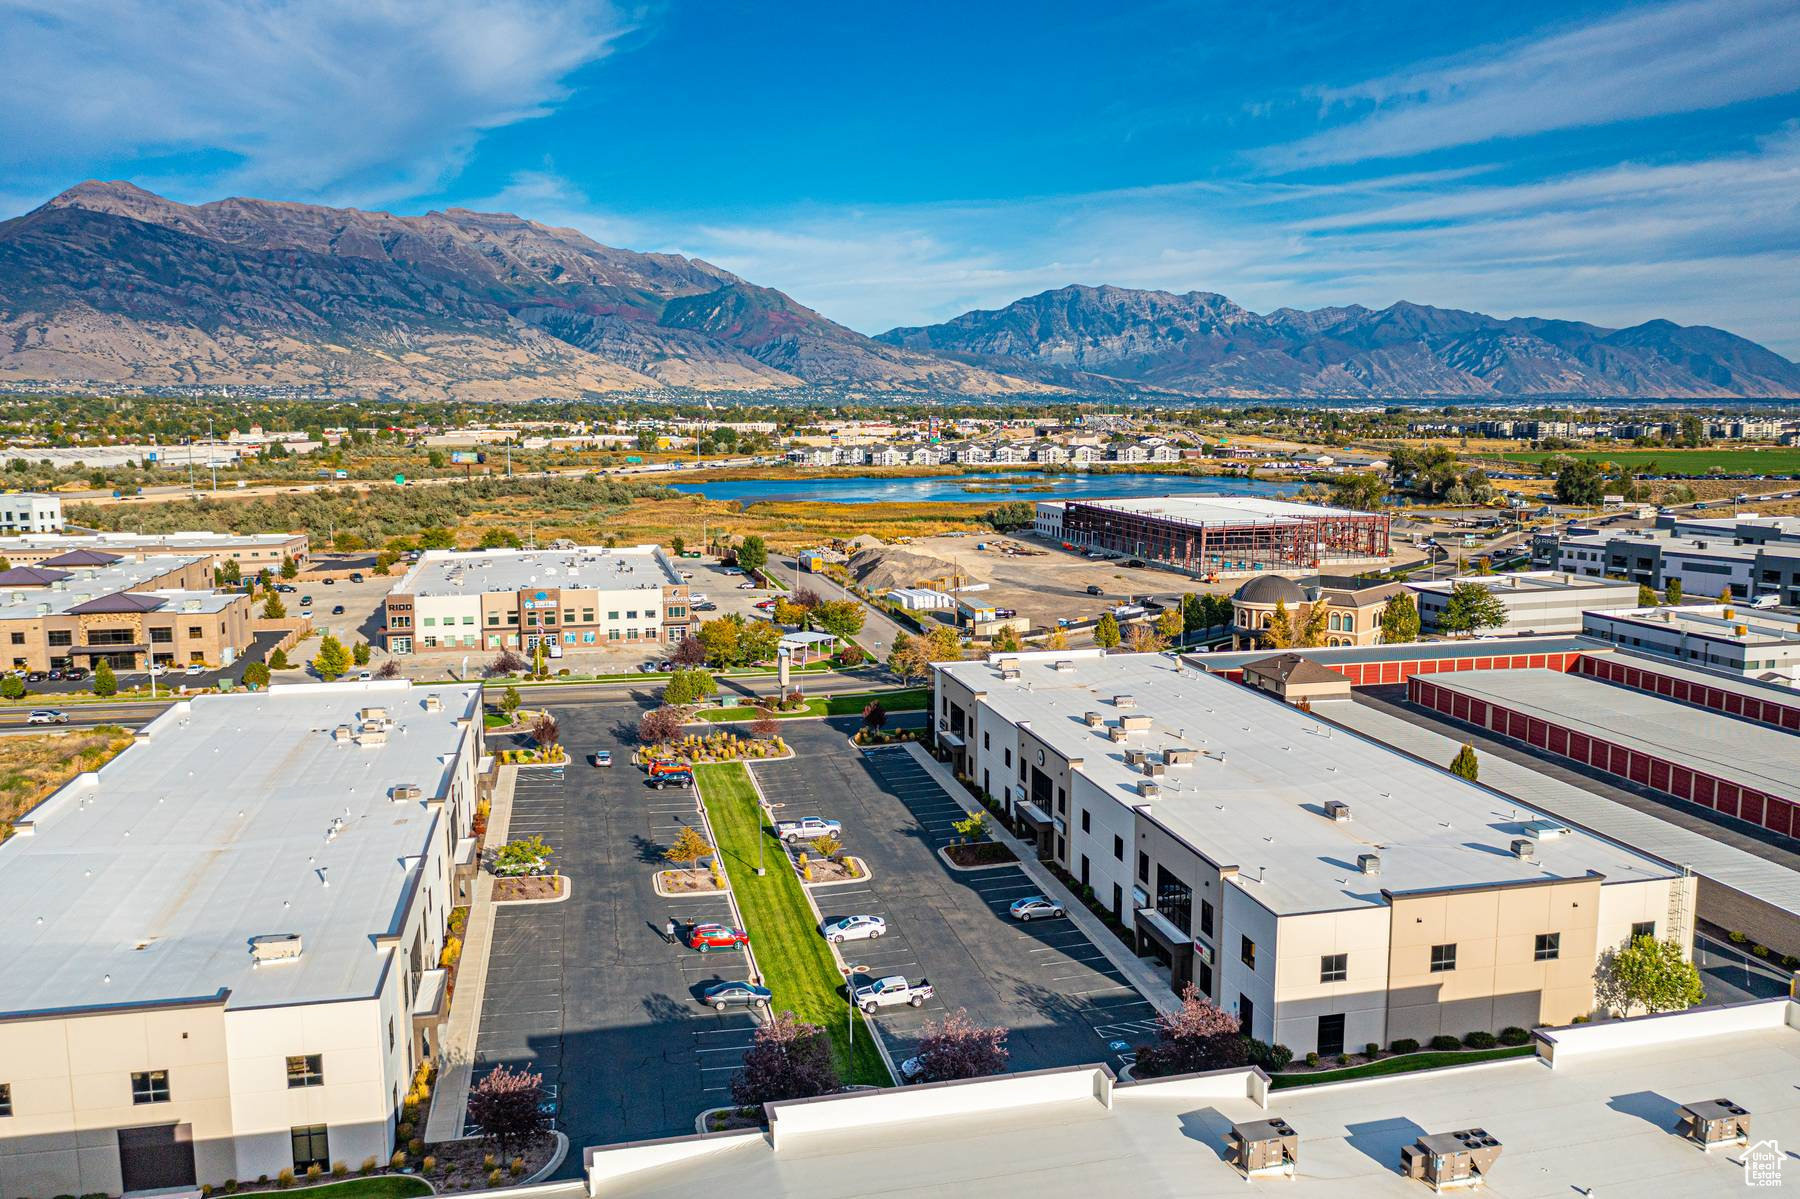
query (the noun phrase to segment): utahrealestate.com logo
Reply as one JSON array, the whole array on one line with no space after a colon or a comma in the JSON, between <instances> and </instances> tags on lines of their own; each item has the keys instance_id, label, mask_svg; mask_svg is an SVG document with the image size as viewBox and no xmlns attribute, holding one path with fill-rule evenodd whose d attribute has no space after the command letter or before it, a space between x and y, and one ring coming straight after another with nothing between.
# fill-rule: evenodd
<instances>
[{"instance_id":1,"label":"utahrealestate.com logo","mask_svg":"<svg viewBox=\"0 0 1800 1199\"><path fill-rule=\"evenodd\" d=\"M1771 1139L1756 1142L1748 1147L1743 1157L1744 1183L1750 1187L1776 1187L1782 1185L1782 1168L1784 1156L1777 1142Z\"/></svg>"}]
</instances>

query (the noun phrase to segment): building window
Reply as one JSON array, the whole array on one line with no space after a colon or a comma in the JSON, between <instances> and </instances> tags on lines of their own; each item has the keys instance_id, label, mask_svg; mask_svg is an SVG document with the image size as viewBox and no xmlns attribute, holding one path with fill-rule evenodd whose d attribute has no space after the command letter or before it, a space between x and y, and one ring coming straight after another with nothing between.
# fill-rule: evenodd
<instances>
[{"instance_id":1,"label":"building window","mask_svg":"<svg viewBox=\"0 0 1800 1199\"><path fill-rule=\"evenodd\" d=\"M1157 868L1156 910L1185 935L1190 932L1191 925L1192 890L1190 886L1160 865Z\"/></svg>"},{"instance_id":2,"label":"building window","mask_svg":"<svg viewBox=\"0 0 1800 1199\"><path fill-rule=\"evenodd\" d=\"M1117 861L1123 861L1123 840L1121 836L1115 835L1113 839L1113 855Z\"/></svg>"},{"instance_id":3,"label":"building window","mask_svg":"<svg viewBox=\"0 0 1800 1199\"><path fill-rule=\"evenodd\" d=\"M391 1053L394 1049L396 1044L394 1019L390 1016L387 1027L389 1047Z\"/></svg>"},{"instance_id":4,"label":"building window","mask_svg":"<svg viewBox=\"0 0 1800 1199\"><path fill-rule=\"evenodd\" d=\"M1560 933L1555 933L1537 934L1535 941L1534 960L1540 962L1558 960L1560 950Z\"/></svg>"},{"instance_id":5,"label":"building window","mask_svg":"<svg viewBox=\"0 0 1800 1199\"><path fill-rule=\"evenodd\" d=\"M1347 954L1322 955L1320 978L1321 983L1344 982L1347 978Z\"/></svg>"},{"instance_id":6,"label":"building window","mask_svg":"<svg viewBox=\"0 0 1800 1199\"><path fill-rule=\"evenodd\" d=\"M290 1089L319 1086L323 1085L322 1055L287 1056L286 1060L287 1076L287 1084Z\"/></svg>"},{"instance_id":7,"label":"building window","mask_svg":"<svg viewBox=\"0 0 1800 1199\"><path fill-rule=\"evenodd\" d=\"M1147 853L1139 850L1137 857L1137 877L1140 882L1147 883L1149 878L1149 861Z\"/></svg>"},{"instance_id":8,"label":"building window","mask_svg":"<svg viewBox=\"0 0 1800 1199\"><path fill-rule=\"evenodd\" d=\"M1253 1036L1254 1004L1247 995L1240 993L1238 1001L1238 1018L1242 1032L1247 1036Z\"/></svg>"},{"instance_id":9,"label":"building window","mask_svg":"<svg viewBox=\"0 0 1800 1199\"><path fill-rule=\"evenodd\" d=\"M330 1167L327 1125L293 1126L291 1133L293 1164L296 1172L303 1172L316 1165L323 1169Z\"/></svg>"},{"instance_id":10,"label":"building window","mask_svg":"<svg viewBox=\"0 0 1800 1199\"><path fill-rule=\"evenodd\" d=\"M194 625L188 627L187 634L190 639L197 639L204 636L203 626Z\"/></svg>"},{"instance_id":11,"label":"building window","mask_svg":"<svg viewBox=\"0 0 1800 1199\"><path fill-rule=\"evenodd\" d=\"M1214 909L1210 901L1202 899L1200 903L1201 912L1200 919L1200 932L1209 937L1213 935L1214 921Z\"/></svg>"},{"instance_id":12,"label":"building window","mask_svg":"<svg viewBox=\"0 0 1800 1199\"><path fill-rule=\"evenodd\" d=\"M50 630L48 634L48 644L53 647L70 647L73 643L71 630Z\"/></svg>"},{"instance_id":13,"label":"building window","mask_svg":"<svg viewBox=\"0 0 1800 1199\"><path fill-rule=\"evenodd\" d=\"M0 1117L10 1117L13 1113L10 1084L0 1084Z\"/></svg>"},{"instance_id":14,"label":"building window","mask_svg":"<svg viewBox=\"0 0 1800 1199\"><path fill-rule=\"evenodd\" d=\"M1456 967L1456 944L1451 944L1432 946L1430 960L1430 971L1434 973L1454 971Z\"/></svg>"},{"instance_id":15,"label":"building window","mask_svg":"<svg viewBox=\"0 0 1800 1199\"><path fill-rule=\"evenodd\" d=\"M1080 821L1081 831L1085 834L1091 833L1091 819L1090 812L1086 809L1082 809L1080 815Z\"/></svg>"},{"instance_id":16,"label":"building window","mask_svg":"<svg viewBox=\"0 0 1800 1199\"><path fill-rule=\"evenodd\" d=\"M132 1100L135 1105L169 1102L171 1098L168 1071L164 1070L133 1072L131 1078Z\"/></svg>"},{"instance_id":17,"label":"building window","mask_svg":"<svg viewBox=\"0 0 1800 1199\"><path fill-rule=\"evenodd\" d=\"M1012 764L1012 756L1010 748L1003 749L1004 759L1004 765L1009 768Z\"/></svg>"},{"instance_id":18,"label":"building window","mask_svg":"<svg viewBox=\"0 0 1800 1199\"><path fill-rule=\"evenodd\" d=\"M173 629L169 627L154 627L149 630L149 639L154 644L171 644L173 640Z\"/></svg>"},{"instance_id":19,"label":"building window","mask_svg":"<svg viewBox=\"0 0 1800 1199\"><path fill-rule=\"evenodd\" d=\"M1633 941L1641 937L1648 937L1654 939L1656 934L1656 926L1654 921L1633 923L1629 939Z\"/></svg>"},{"instance_id":20,"label":"building window","mask_svg":"<svg viewBox=\"0 0 1800 1199\"><path fill-rule=\"evenodd\" d=\"M1240 958L1244 965L1254 970L1256 965L1256 945L1248 936L1241 936Z\"/></svg>"},{"instance_id":21,"label":"building window","mask_svg":"<svg viewBox=\"0 0 1800 1199\"><path fill-rule=\"evenodd\" d=\"M11 644L16 645L25 645L26 638L24 633L15 631L10 634Z\"/></svg>"}]
</instances>

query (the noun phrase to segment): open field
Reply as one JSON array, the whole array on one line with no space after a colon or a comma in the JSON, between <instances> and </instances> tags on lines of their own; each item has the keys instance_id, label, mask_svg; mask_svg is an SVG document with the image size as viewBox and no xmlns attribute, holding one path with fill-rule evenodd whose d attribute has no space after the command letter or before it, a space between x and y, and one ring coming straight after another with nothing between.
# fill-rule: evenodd
<instances>
[{"instance_id":1,"label":"open field","mask_svg":"<svg viewBox=\"0 0 1800 1199\"><path fill-rule=\"evenodd\" d=\"M1563 452L1539 451L1503 453L1497 456L1511 462L1536 464L1559 453L1565 457L1610 463L1655 473L1675 473L1702 476L1715 469L1728 474L1800 475L1800 447L1770 447L1766 448L1639 449L1633 448Z\"/></svg>"},{"instance_id":2,"label":"open field","mask_svg":"<svg viewBox=\"0 0 1800 1199\"><path fill-rule=\"evenodd\" d=\"M104 726L79 732L10 736L0 740L0 840L11 834L12 821L81 772L97 770L133 742L133 733L119 726Z\"/></svg>"}]
</instances>

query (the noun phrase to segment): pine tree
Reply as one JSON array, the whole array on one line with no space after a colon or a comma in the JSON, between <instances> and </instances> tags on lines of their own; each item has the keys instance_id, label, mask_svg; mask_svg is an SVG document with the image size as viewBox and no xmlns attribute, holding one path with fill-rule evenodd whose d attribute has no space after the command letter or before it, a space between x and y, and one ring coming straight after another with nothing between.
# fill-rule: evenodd
<instances>
[{"instance_id":1,"label":"pine tree","mask_svg":"<svg viewBox=\"0 0 1800 1199\"><path fill-rule=\"evenodd\" d=\"M1094 643L1105 650L1121 645L1122 635L1116 618L1110 611L1100 617L1094 629Z\"/></svg>"},{"instance_id":2,"label":"pine tree","mask_svg":"<svg viewBox=\"0 0 1800 1199\"><path fill-rule=\"evenodd\" d=\"M1449 767L1451 772L1470 781L1478 781L1479 771L1479 762L1472 744L1465 743L1459 750Z\"/></svg>"},{"instance_id":3,"label":"pine tree","mask_svg":"<svg viewBox=\"0 0 1800 1199\"><path fill-rule=\"evenodd\" d=\"M116 676L111 664L103 658L96 663L93 676L93 691L95 695L104 697L116 694L118 687Z\"/></svg>"}]
</instances>

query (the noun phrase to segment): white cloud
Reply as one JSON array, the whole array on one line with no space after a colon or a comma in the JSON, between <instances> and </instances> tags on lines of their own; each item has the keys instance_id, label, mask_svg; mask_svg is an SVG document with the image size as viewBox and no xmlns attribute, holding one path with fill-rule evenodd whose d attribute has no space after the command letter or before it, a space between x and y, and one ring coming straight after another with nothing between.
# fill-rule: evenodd
<instances>
[{"instance_id":1,"label":"white cloud","mask_svg":"<svg viewBox=\"0 0 1800 1199\"><path fill-rule=\"evenodd\" d=\"M1266 162L1295 167L1414 155L1444 148L1677 113L1701 111L1800 90L1800 7L1791 0L1701 0L1632 11L1535 39L1483 50L1351 86L1319 92L1326 120L1347 118L1347 122L1267 153Z\"/></svg>"},{"instance_id":2,"label":"white cloud","mask_svg":"<svg viewBox=\"0 0 1800 1199\"><path fill-rule=\"evenodd\" d=\"M57 189L96 157L138 162L135 178L191 198L213 198L221 189L371 204L433 192L464 165L484 132L549 113L566 95L564 81L574 70L605 55L623 23L604 0L503 2L496 0L176 0L147 4L131 0L0 0L0 39L7 47L7 70L0 78L0 167L15 183L27 175Z\"/></svg>"}]
</instances>

